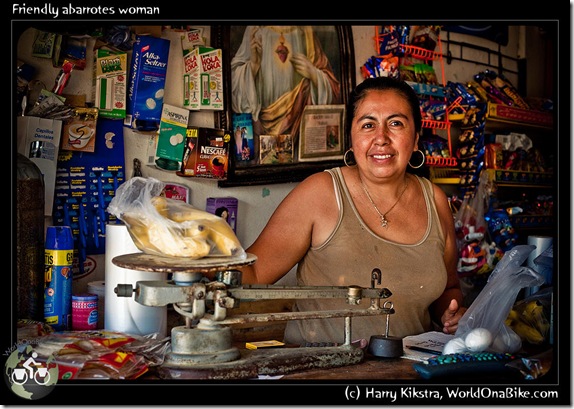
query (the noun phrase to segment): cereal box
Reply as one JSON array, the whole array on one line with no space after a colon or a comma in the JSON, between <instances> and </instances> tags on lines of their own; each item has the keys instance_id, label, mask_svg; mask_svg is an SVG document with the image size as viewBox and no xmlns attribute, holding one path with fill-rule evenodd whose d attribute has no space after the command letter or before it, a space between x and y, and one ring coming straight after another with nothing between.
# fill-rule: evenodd
<instances>
[{"instance_id":1,"label":"cereal box","mask_svg":"<svg viewBox=\"0 0 574 409\"><path fill-rule=\"evenodd\" d=\"M219 129L191 126L187 128L185 145L181 169L177 174L180 176L222 179L226 179L227 175L229 160L229 148L231 137L230 131Z\"/></svg>"},{"instance_id":2,"label":"cereal box","mask_svg":"<svg viewBox=\"0 0 574 409\"><path fill-rule=\"evenodd\" d=\"M102 118L115 119L124 119L126 115L127 66L127 53L119 51L115 51L103 48L99 48L94 51L94 77L95 107L99 109L99 115Z\"/></svg>"},{"instance_id":3,"label":"cereal box","mask_svg":"<svg viewBox=\"0 0 574 409\"><path fill-rule=\"evenodd\" d=\"M158 129L161 118L170 44L169 40L146 35L137 35L133 45L127 101L127 110L124 125L142 131L153 131Z\"/></svg>"}]
</instances>

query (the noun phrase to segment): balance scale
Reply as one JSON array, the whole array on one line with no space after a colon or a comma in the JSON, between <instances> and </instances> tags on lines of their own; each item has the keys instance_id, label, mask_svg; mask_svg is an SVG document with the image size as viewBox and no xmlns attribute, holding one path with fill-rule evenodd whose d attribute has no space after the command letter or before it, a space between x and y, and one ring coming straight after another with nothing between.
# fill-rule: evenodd
<instances>
[{"instance_id":1,"label":"balance scale","mask_svg":"<svg viewBox=\"0 0 574 409\"><path fill-rule=\"evenodd\" d=\"M358 316L386 315L388 332L388 317L395 312L390 301L380 306L380 300L392 296L387 288L375 288L375 284L381 284L381 271L375 268L372 273L371 288L355 286L307 286L241 285L241 272L235 268L252 264L256 261L256 256L248 253L242 257L207 257L200 259L165 257L143 253L134 253L114 257L112 262L122 268L150 272L171 273L171 279L159 281L137 281L134 288L131 284L118 284L114 291L118 297L134 297L135 301L146 306L160 307L172 304L175 311L185 317L185 325L172 328L171 334L171 349L158 369L159 377L166 379L245 379L256 378L260 375L275 375L308 369L338 367L360 363L364 357L363 349L351 344L351 319ZM282 348L244 350L233 346L232 326L239 324L253 324L292 320L338 318L344 317L344 341L342 345L326 347ZM365 309L247 314L227 316L228 309L238 307L240 301L283 299L305 299L334 298L346 299L349 305L359 305L363 298L370 298L370 305ZM215 273L215 281L209 281L205 275Z\"/></svg>"}]
</instances>

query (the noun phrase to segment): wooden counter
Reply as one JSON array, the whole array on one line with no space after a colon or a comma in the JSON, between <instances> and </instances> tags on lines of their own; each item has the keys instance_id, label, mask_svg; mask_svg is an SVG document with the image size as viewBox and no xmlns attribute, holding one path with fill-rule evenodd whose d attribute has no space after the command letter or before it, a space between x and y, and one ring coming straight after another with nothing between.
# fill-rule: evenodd
<instances>
[{"instance_id":1,"label":"wooden counter","mask_svg":"<svg viewBox=\"0 0 574 409\"><path fill-rule=\"evenodd\" d=\"M281 379L290 380L409 380L422 379L413 367L414 360L402 358L375 358L367 356L364 361L358 364L326 369L311 369L284 375Z\"/></svg>"}]
</instances>

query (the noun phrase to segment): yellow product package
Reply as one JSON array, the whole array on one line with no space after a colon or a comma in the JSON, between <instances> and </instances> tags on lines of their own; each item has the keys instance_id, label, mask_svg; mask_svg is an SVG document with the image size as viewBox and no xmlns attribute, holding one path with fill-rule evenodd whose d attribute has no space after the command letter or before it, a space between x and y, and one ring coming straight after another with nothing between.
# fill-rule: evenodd
<instances>
[{"instance_id":1,"label":"yellow product package","mask_svg":"<svg viewBox=\"0 0 574 409\"><path fill-rule=\"evenodd\" d=\"M218 216L195 208L188 203L160 196L165 183L153 178L134 177L119 186L114 197L106 210L125 223L135 245L144 253L165 256L198 259L210 256L223 256L246 257L246 253L233 230L225 220Z\"/></svg>"}]
</instances>

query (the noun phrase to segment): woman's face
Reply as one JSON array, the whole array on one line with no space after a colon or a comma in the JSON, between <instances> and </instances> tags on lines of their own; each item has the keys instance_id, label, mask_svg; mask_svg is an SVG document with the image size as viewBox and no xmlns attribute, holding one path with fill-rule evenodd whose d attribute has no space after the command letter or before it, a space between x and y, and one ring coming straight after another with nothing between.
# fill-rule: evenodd
<instances>
[{"instance_id":1,"label":"woman's face","mask_svg":"<svg viewBox=\"0 0 574 409\"><path fill-rule=\"evenodd\" d=\"M404 174L412 153L417 149L418 139L410 107L406 99L394 90L370 90L363 100L358 103L356 111L351 127L351 137L354 156L358 166L364 172L370 173L377 177L390 177Z\"/></svg>"}]
</instances>

